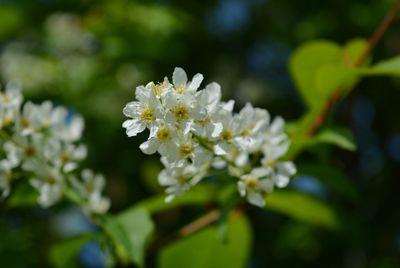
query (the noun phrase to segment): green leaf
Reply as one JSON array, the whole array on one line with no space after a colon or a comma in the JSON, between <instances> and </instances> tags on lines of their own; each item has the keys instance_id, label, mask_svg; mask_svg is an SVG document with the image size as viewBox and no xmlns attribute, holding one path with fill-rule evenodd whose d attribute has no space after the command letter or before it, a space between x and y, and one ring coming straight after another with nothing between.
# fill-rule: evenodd
<instances>
[{"instance_id":1,"label":"green leaf","mask_svg":"<svg viewBox=\"0 0 400 268\"><path fill-rule=\"evenodd\" d=\"M302 221L311 224L325 227L331 229L336 229L339 225L338 219L336 214L332 207L315 197L293 190L278 190L266 197L267 206L264 208L278 213L286 215L294 219Z\"/></svg>"},{"instance_id":2,"label":"green leaf","mask_svg":"<svg viewBox=\"0 0 400 268\"><path fill-rule=\"evenodd\" d=\"M359 70L359 74L360 73L364 75L387 75L396 76L400 75L400 56L396 56L396 57L379 62L374 65L370 68L366 68Z\"/></svg>"},{"instance_id":3,"label":"green leaf","mask_svg":"<svg viewBox=\"0 0 400 268\"><path fill-rule=\"evenodd\" d=\"M284 160L293 160L298 154L307 149L313 146L320 144L330 144L335 145L343 149L351 151L355 151L356 147L354 139L352 134L350 131L343 128L334 128L332 129L326 129L321 131L314 136L309 137L305 136L295 135L291 137L291 145L288 152L284 157ZM300 120L298 124L302 123Z\"/></svg>"},{"instance_id":4,"label":"green leaf","mask_svg":"<svg viewBox=\"0 0 400 268\"><path fill-rule=\"evenodd\" d=\"M182 239L168 246L161 251L158 261L158 267L165 268L175 268L179 267L192 268L219 268L223 267L236 268L248 267L248 258L250 253L251 241L251 229L246 218L242 215L233 214L229 219L228 225L227 242L222 241L219 236L217 227L213 226L209 227L190 236Z\"/></svg>"},{"instance_id":5,"label":"green leaf","mask_svg":"<svg viewBox=\"0 0 400 268\"><path fill-rule=\"evenodd\" d=\"M87 234L71 238L54 245L50 251L50 256L49 254L50 261L53 267L62 268L69 268L80 267L77 257L77 255L82 246L86 244L89 241L95 238L98 234Z\"/></svg>"},{"instance_id":6,"label":"green leaf","mask_svg":"<svg viewBox=\"0 0 400 268\"><path fill-rule=\"evenodd\" d=\"M327 165L317 164L319 165L311 164L297 164L298 174L312 176L319 180L330 188L334 191L353 200L358 198L359 195L354 186L351 182L350 178L342 172L333 166Z\"/></svg>"},{"instance_id":7,"label":"green leaf","mask_svg":"<svg viewBox=\"0 0 400 268\"><path fill-rule=\"evenodd\" d=\"M103 227L112 240L116 254L121 261L125 264L134 263L142 267L144 266L144 254L148 240L154 229L154 224L146 210L141 208L132 208L118 215L105 217L103 221Z\"/></svg>"},{"instance_id":8,"label":"green leaf","mask_svg":"<svg viewBox=\"0 0 400 268\"><path fill-rule=\"evenodd\" d=\"M355 67L356 61L363 52L368 44L364 39L352 39L343 48L335 43L327 41L313 41L305 44L294 52L290 62L290 70L294 81L301 95L305 101L309 109L295 125L292 134L295 136L303 136L306 131L315 119L320 113L322 108L333 93L340 88L343 93L348 93L360 79L361 75L359 69ZM300 147L297 147L292 154L296 155Z\"/></svg>"},{"instance_id":9,"label":"green leaf","mask_svg":"<svg viewBox=\"0 0 400 268\"><path fill-rule=\"evenodd\" d=\"M149 213L153 214L183 205L192 205L203 204L212 201L215 197L215 189L207 185L198 185L183 195L175 197L171 202L165 202L166 195L164 194L155 196L144 200L136 204L135 207L140 207L146 209Z\"/></svg>"},{"instance_id":10,"label":"green leaf","mask_svg":"<svg viewBox=\"0 0 400 268\"><path fill-rule=\"evenodd\" d=\"M353 138L351 132L342 129L340 130L327 129L323 130L312 138L312 144L321 143L326 143L335 145L343 149L351 151L355 151L356 150L356 146Z\"/></svg>"},{"instance_id":11,"label":"green leaf","mask_svg":"<svg viewBox=\"0 0 400 268\"><path fill-rule=\"evenodd\" d=\"M299 90L303 98L310 108L319 107L328 94L330 92L321 92L316 89L316 76L318 71L326 64L343 64L342 48L333 42L325 41L313 41L302 46L294 52L290 62L290 70L297 87Z\"/></svg>"}]
</instances>

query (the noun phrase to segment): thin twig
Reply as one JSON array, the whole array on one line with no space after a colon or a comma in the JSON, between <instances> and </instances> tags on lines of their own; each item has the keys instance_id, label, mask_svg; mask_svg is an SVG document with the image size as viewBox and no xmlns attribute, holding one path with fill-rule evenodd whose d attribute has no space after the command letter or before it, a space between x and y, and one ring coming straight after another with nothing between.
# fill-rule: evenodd
<instances>
[{"instance_id":1,"label":"thin twig","mask_svg":"<svg viewBox=\"0 0 400 268\"><path fill-rule=\"evenodd\" d=\"M180 229L175 233L160 240L155 244L148 249L148 254L153 254L161 248L167 244L171 243L171 242L188 236L207 227L212 224L216 222L220 217L220 209L213 209L203 215Z\"/></svg>"},{"instance_id":2,"label":"thin twig","mask_svg":"<svg viewBox=\"0 0 400 268\"><path fill-rule=\"evenodd\" d=\"M355 62L353 67L358 67L362 65L366 60L372 51L376 46L382 38L384 34L390 26L395 20L400 9L400 0L398 0L392 7L388 12L374 32L369 40L368 45ZM332 94L325 104L321 111L319 115L312 123L305 133L305 136L308 137L315 133L319 128L325 120L329 112L341 96L343 92L343 88L337 88Z\"/></svg>"},{"instance_id":3,"label":"thin twig","mask_svg":"<svg viewBox=\"0 0 400 268\"><path fill-rule=\"evenodd\" d=\"M199 218L185 226L178 231L179 237L185 237L190 235L217 221L219 219L220 215L220 211L218 209L214 209Z\"/></svg>"}]
</instances>

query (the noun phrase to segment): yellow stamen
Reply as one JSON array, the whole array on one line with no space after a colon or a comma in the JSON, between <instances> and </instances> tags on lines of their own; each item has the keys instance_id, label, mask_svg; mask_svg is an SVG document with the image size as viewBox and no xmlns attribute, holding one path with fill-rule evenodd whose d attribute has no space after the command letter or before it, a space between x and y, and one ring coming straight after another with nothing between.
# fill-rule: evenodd
<instances>
[{"instance_id":1,"label":"yellow stamen","mask_svg":"<svg viewBox=\"0 0 400 268\"><path fill-rule=\"evenodd\" d=\"M231 130L227 129L225 130L223 130L221 134L221 139L222 139L228 142L231 142L233 138L233 134Z\"/></svg>"},{"instance_id":2,"label":"yellow stamen","mask_svg":"<svg viewBox=\"0 0 400 268\"><path fill-rule=\"evenodd\" d=\"M167 80L165 80L161 83L156 84L152 83L151 86L151 88L155 93L157 96L161 96L161 95L163 92L167 87Z\"/></svg>"},{"instance_id":3,"label":"yellow stamen","mask_svg":"<svg viewBox=\"0 0 400 268\"><path fill-rule=\"evenodd\" d=\"M252 176L248 176L250 177L246 178L245 183L247 189L253 189L253 190L257 188L259 184L259 182L257 178L258 177Z\"/></svg>"},{"instance_id":4,"label":"yellow stamen","mask_svg":"<svg viewBox=\"0 0 400 268\"><path fill-rule=\"evenodd\" d=\"M187 87L185 86L181 86L177 88L176 89L176 93L181 94L182 94L186 91Z\"/></svg>"},{"instance_id":5,"label":"yellow stamen","mask_svg":"<svg viewBox=\"0 0 400 268\"><path fill-rule=\"evenodd\" d=\"M189 115L189 109L186 105L182 104L178 104L173 110L173 113L178 122L186 119L188 119Z\"/></svg>"},{"instance_id":6,"label":"yellow stamen","mask_svg":"<svg viewBox=\"0 0 400 268\"><path fill-rule=\"evenodd\" d=\"M179 147L179 151L180 155L185 156L190 155L188 154L192 153L192 146L189 144L181 144Z\"/></svg>"},{"instance_id":7,"label":"yellow stamen","mask_svg":"<svg viewBox=\"0 0 400 268\"><path fill-rule=\"evenodd\" d=\"M166 126L165 128L164 126L159 128L157 133L157 137L160 142L166 142L170 140L171 139L171 135L170 131Z\"/></svg>"},{"instance_id":8,"label":"yellow stamen","mask_svg":"<svg viewBox=\"0 0 400 268\"><path fill-rule=\"evenodd\" d=\"M151 108L147 107L143 109L140 116L142 121L146 123L147 124L148 124L154 121L155 117L154 119L154 114Z\"/></svg>"}]
</instances>

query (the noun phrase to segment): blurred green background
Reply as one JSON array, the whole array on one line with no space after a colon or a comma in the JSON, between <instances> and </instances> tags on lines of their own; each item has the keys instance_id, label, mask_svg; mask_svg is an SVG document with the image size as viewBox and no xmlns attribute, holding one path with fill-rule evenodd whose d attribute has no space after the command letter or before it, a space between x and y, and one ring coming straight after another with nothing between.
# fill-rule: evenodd
<instances>
[{"instance_id":1,"label":"blurred green background","mask_svg":"<svg viewBox=\"0 0 400 268\"><path fill-rule=\"evenodd\" d=\"M107 175L107 193L112 201L112 212L118 212L143 199L161 191L156 178L161 167L158 158L143 155L137 147L147 136L128 139L121 126L124 119L122 109L126 103L133 100L135 86L152 81L161 81L166 76L171 77L175 65L184 68L190 77L199 72L205 75L205 83L216 81L222 85L224 99L234 98L239 109L247 101L269 110L272 115L281 115L289 121L298 119L305 111L305 107L295 89L288 70L288 61L294 49L302 43L315 39L327 39L342 43L355 37L369 37L393 2L388 0L329 0L325 1L253 0L186 1L182 0L139 1L117 0L46 0L34 1L0 0L0 79L3 84L11 80L21 81L26 99L38 102L48 98L83 115L86 121L84 141L89 146L89 156L85 165ZM249 267L400 267L400 122L398 116L400 112L400 81L392 78L369 78L362 81L346 100L339 104L329 119L352 129L359 151L353 153L330 147L319 148L313 153L304 153L295 161L304 166L290 187L301 190L324 200L335 208L348 224L338 232L303 223L268 211L250 207L247 211L254 232ZM0 267L49 267L47 252L52 243L64 237L94 229L75 208L62 204L49 210L33 209L21 206L9 209L1 203L0 234ZM188 222L205 208L179 208L157 216L157 233L166 234ZM374 59L388 58L400 53L400 28L398 22L390 29L374 52ZM100 267L104 264L96 245L89 245L78 255L84 267ZM336 192L326 185L324 176L343 176L349 185L338 185L346 190ZM148 256L148 266L155 266L154 256Z\"/></svg>"}]
</instances>

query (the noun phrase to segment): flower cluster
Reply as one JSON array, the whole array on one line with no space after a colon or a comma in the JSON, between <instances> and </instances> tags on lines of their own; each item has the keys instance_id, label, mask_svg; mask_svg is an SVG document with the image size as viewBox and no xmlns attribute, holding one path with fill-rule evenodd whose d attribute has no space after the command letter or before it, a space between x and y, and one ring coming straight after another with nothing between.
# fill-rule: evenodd
<instances>
[{"instance_id":1,"label":"flower cluster","mask_svg":"<svg viewBox=\"0 0 400 268\"><path fill-rule=\"evenodd\" d=\"M284 132L284 122L282 118L278 117L271 122L269 113L263 109L255 108L249 103L245 105L241 111L234 113L234 101L222 102L220 85L216 83L207 84L204 89L199 90L204 75L196 74L189 82L185 71L181 68L175 68L171 84L166 77L163 82L156 84L151 82L144 86L137 87L135 92L136 100L127 104L122 111L129 119L122 123L129 137L135 136L146 129L150 130L148 140L140 145L140 149L146 154L153 154L157 152L161 155L161 161L165 168L159 175L159 183L166 187L167 201L187 190L198 183L214 169L226 169L231 176L238 178L238 189L241 196L245 196L250 203L259 206L265 206L264 195L273 191L274 187L285 187L288 183L290 177L296 173L295 165L288 161L280 161L281 157L287 152L289 145L288 137Z\"/></svg>"},{"instance_id":2,"label":"flower cluster","mask_svg":"<svg viewBox=\"0 0 400 268\"><path fill-rule=\"evenodd\" d=\"M13 181L28 177L30 185L36 189L39 193L38 203L44 207L48 207L56 203L65 195L71 194L78 197L81 204L88 213L103 213L107 211L110 205L109 200L101 195L105 180L101 175L95 175L90 171L84 169L78 179L76 175L80 163L86 156L87 150L84 145L78 143L84 127L83 119L79 116L70 112L66 108L53 105L49 100L38 105L31 102L22 103L23 99L18 83L9 82L4 91L0 91L0 195L4 198L10 194Z\"/></svg>"}]
</instances>

